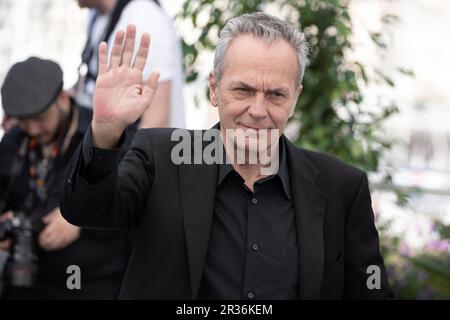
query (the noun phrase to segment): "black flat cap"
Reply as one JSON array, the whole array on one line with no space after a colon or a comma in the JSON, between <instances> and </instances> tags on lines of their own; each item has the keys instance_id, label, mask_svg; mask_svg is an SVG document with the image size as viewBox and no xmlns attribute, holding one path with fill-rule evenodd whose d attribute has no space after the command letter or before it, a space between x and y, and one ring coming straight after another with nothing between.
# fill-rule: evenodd
<instances>
[{"instance_id":1,"label":"black flat cap","mask_svg":"<svg viewBox=\"0 0 450 320\"><path fill-rule=\"evenodd\" d=\"M8 72L1 89L2 105L6 114L11 117L23 118L36 116L45 111L56 99L59 95L63 87L63 73L59 65L53 61L41 59L36 57L30 57L27 60L14 64Z\"/></svg>"}]
</instances>

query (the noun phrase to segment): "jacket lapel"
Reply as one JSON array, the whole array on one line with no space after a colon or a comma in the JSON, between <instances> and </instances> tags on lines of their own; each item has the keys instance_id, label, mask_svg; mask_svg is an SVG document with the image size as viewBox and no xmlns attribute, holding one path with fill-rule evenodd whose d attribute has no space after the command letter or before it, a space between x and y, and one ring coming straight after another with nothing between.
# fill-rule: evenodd
<instances>
[{"instance_id":1,"label":"jacket lapel","mask_svg":"<svg viewBox=\"0 0 450 320\"><path fill-rule=\"evenodd\" d=\"M294 208L296 221L298 246L299 250L299 295L300 299L316 299L319 297L323 274L324 256L323 223L328 195L315 186L317 180L319 176L319 172L316 167L312 164L301 149L297 148L283 136L285 142L290 173L290 178L293 195Z\"/></svg>"},{"instance_id":2,"label":"jacket lapel","mask_svg":"<svg viewBox=\"0 0 450 320\"><path fill-rule=\"evenodd\" d=\"M185 235L187 246L188 259L192 293L193 299L196 299L198 295L204 268L209 241L210 232L212 224L216 188L217 174L217 164L207 165L203 164L182 164L179 166L180 184L180 190L183 212L183 218ZM192 154L192 161L194 158L194 150L203 151L203 142L199 139L194 138Z\"/></svg>"}]
</instances>

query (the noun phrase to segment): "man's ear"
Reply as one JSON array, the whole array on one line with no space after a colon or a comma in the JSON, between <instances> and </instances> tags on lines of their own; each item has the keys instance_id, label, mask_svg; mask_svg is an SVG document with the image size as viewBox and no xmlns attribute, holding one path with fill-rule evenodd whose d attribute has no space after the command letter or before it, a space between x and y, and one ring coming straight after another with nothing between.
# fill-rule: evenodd
<instances>
[{"instance_id":1,"label":"man's ear","mask_svg":"<svg viewBox=\"0 0 450 320\"><path fill-rule=\"evenodd\" d=\"M58 98L59 101L61 102L65 102L69 100L69 95L66 91L62 90L59 95Z\"/></svg>"},{"instance_id":2,"label":"man's ear","mask_svg":"<svg viewBox=\"0 0 450 320\"><path fill-rule=\"evenodd\" d=\"M301 83L295 93L296 97L295 101L291 109L291 111L289 115L289 119L290 118L294 115L295 107L297 103L303 89L303 85L302 87Z\"/></svg>"},{"instance_id":3,"label":"man's ear","mask_svg":"<svg viewBox=\"0 0 450 320\"><path fill-rule=\"evenodd\" d=\"M296 101L298 100L302 92L303 88L304 87L300 84L296 92L297 96L296 99L297 97Z\"/></svg>"},{"instance_id":4,"label":"man's ear","mask_svg":"<svg viewBox=\"0 0 450 320\"><path fill-rule=\"evenodd\" d=\"M63 90L62 90L57 99L57 100L59 107L63 109L63 111L68 111L70 107L70 97L69 93Z\"/></svg>"},{"instance_id":5,"label":"man's ear","mask_svg":"<svg viewBox=\"0 0 450 320\"><path fill-rule=\"evenodd\" d=\"M218 105L218 99L216 93L216 87L217 89L216 83L216 79L215 75L213 71L212 70L209 74L209 85L210 97L210 101L212 106L217 107Z\"/></svg>"}]
</instances>

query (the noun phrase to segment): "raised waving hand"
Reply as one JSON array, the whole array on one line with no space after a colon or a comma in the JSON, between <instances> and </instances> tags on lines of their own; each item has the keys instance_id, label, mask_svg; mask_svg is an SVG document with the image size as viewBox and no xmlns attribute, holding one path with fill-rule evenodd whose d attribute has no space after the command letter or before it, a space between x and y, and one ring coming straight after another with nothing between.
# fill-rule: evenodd
<instances>
[{"instance_id":1,"label":"raised waving hand","mask_svg":"<svg viewBox=\"0 0 450 320\"><path fill-rule=\"evenodd\" d=\"M93 104L94 114L92 124L93 144L101 148L111 148L115 146L124 130L138 119L150 105L157 88L159 73L154 71L150 75L145 83L143 83L143 72L147 59L150 43L150 37L147 33L143 33L135 59L133 60L133 52L135 43L136 29L134 25L128 25L126 31L120 31L116 33L108 66L108 50L106 42L100 43L98 53L99 71L93 98Z\"/></svg>"}]
</instances>

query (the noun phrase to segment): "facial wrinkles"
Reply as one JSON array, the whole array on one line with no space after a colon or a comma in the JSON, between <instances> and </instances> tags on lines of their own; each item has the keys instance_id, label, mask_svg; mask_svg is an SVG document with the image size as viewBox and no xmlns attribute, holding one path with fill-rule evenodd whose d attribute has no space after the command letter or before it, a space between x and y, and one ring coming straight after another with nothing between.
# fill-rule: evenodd
<instances>
[{"instance_id":1,"label":"facial wrinkles","mask_svg":"<svg viewBox=\"0 0 450 320\"><path fill-rule=\"evenodd\" d=\"M256 81L256 86L255 86L259 93L260 92L266 94L268 94L276 90L281 91L286 94L287 92L288 91L282 85L281 87L279 81L278 83L272 79L271 78L270 74L265 73L257 76ZM283 90L279 89L283 88Z\"/></svg>"}]
</instances>

